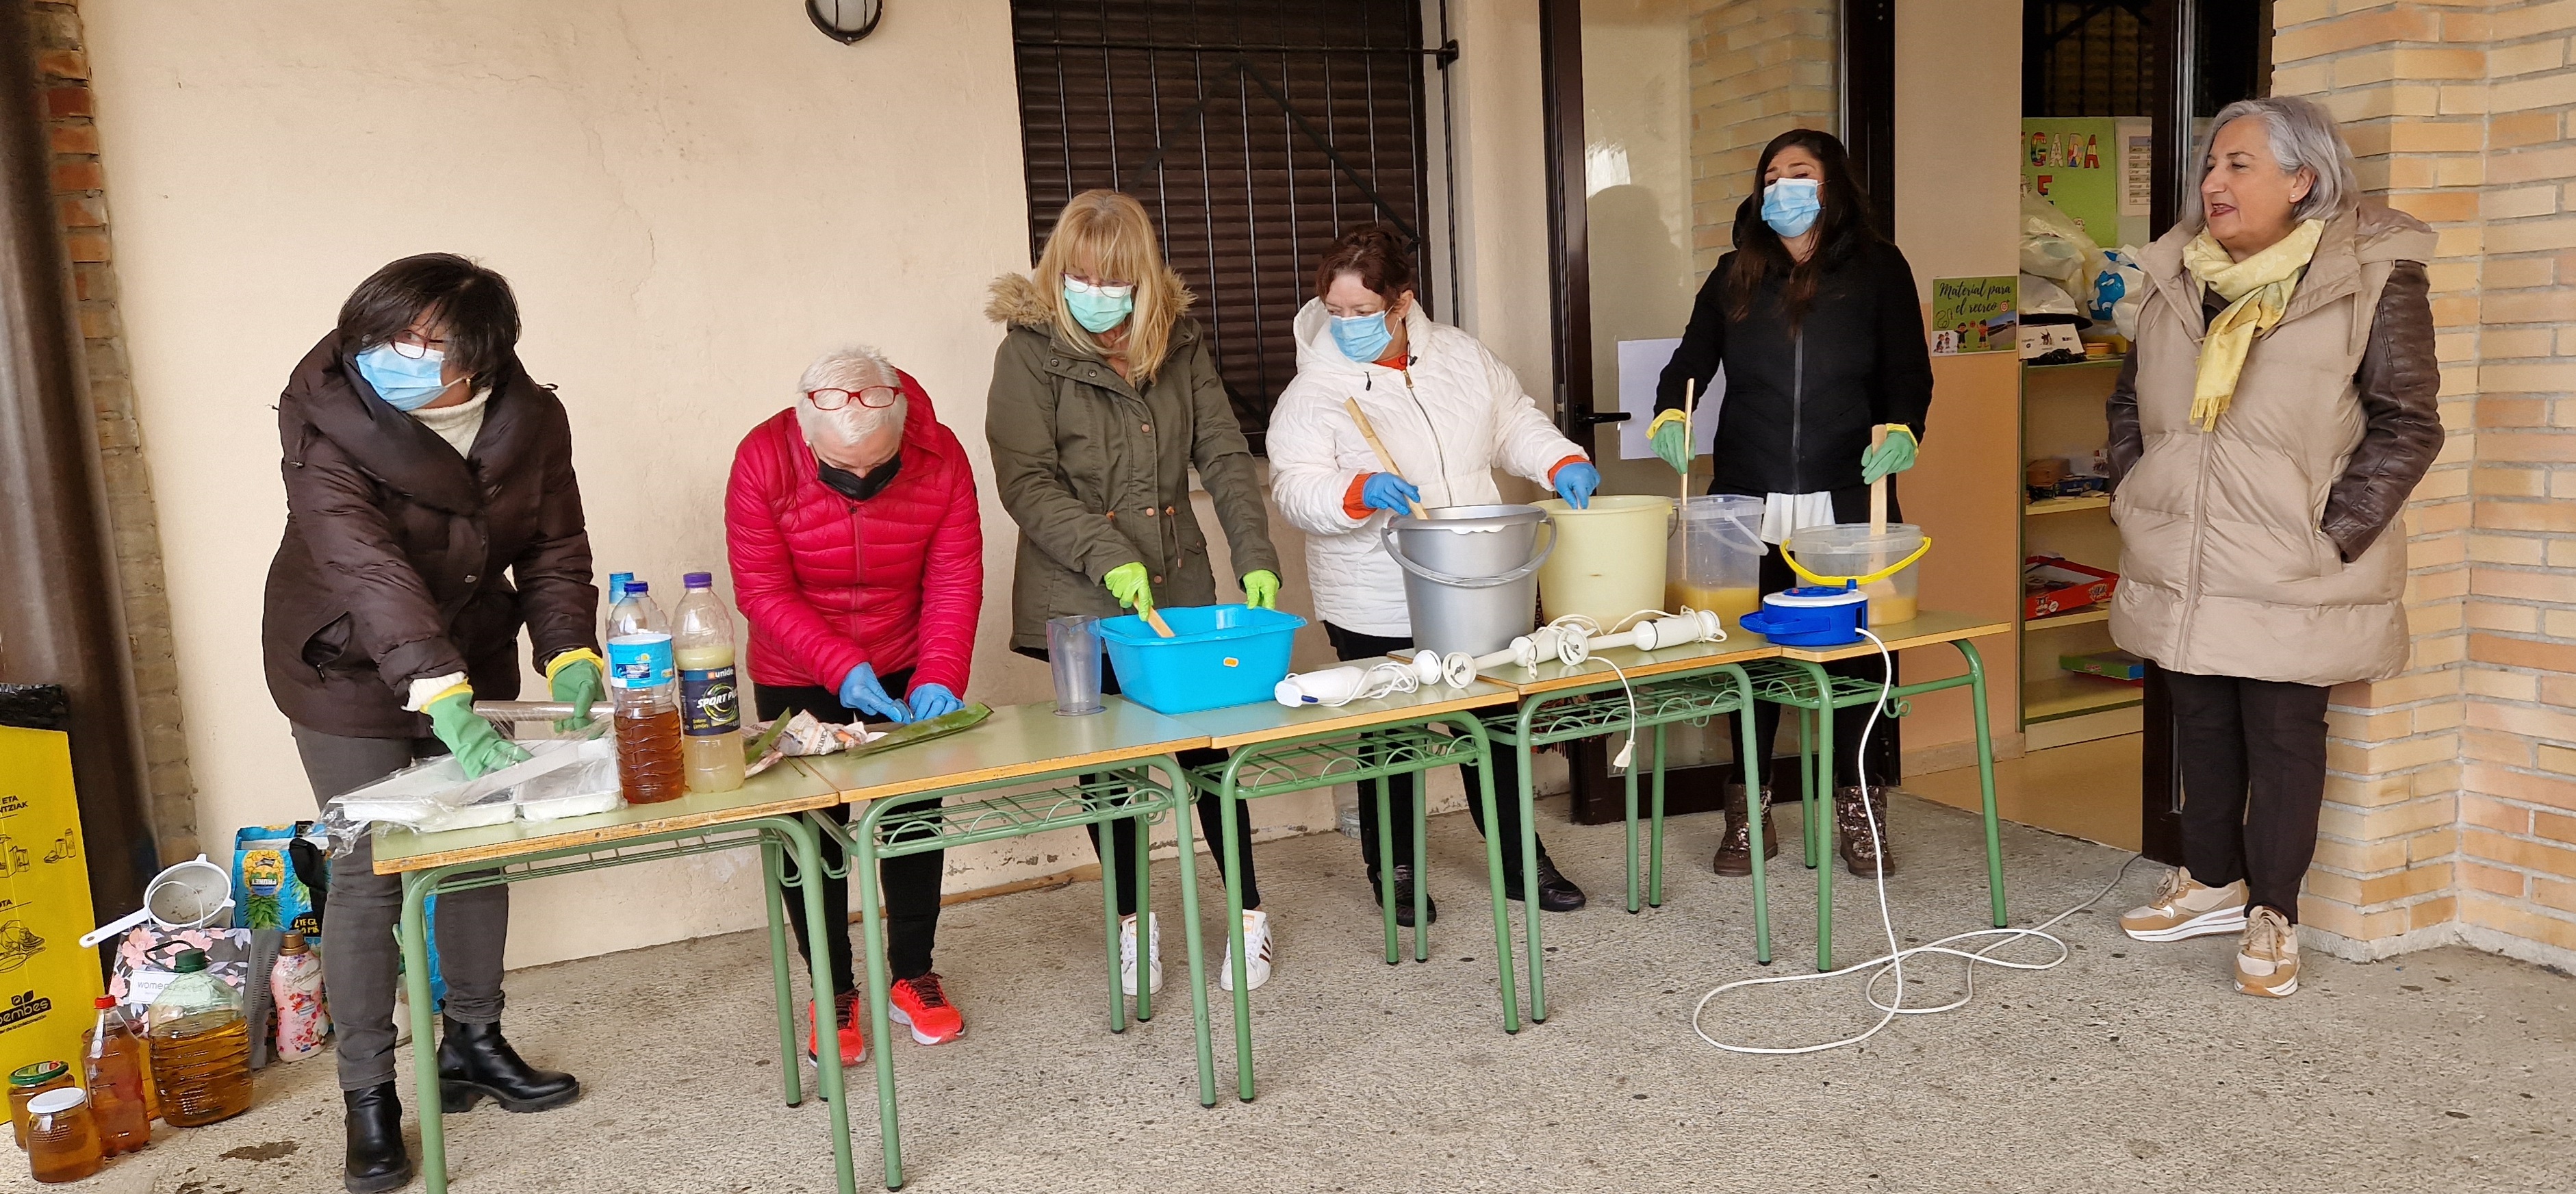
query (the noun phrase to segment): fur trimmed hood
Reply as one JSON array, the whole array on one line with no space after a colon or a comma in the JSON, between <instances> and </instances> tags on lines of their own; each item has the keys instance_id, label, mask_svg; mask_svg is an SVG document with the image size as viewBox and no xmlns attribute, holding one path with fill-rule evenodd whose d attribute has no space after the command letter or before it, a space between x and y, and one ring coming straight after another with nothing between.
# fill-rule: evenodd
<instances>
[{"instance_id":1,"label":"fur trimmed hood","mask_svg":"<svg viewBox=\"0 0 2576 1194\"><path fill-rule=\"evenodd\" d=\"M1055 306L1051 298L1039 289L1032 277L1012 271L1001 275L990 284L985 314L993 322L1045 333L1052 332ZM1166 269L1166 280L1180 297L1176 315L1186 315L1195 303L1196 297L1175 273Z\"/></svg>"}]
</instances>

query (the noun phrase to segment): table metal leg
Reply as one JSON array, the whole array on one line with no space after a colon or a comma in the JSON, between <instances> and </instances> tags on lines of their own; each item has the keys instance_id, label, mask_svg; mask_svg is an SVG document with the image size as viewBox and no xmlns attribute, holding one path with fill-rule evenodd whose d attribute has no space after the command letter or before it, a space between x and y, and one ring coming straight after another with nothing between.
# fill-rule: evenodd
<instances>
[{"instance_id":1,"label":"table metal leg","mask_svg":"<svg viewBox=\"0 0 2576 1194\"><path fill-rule=\"evenodd\" d=\"M1772 959L1767 897L1766 861L1768 821L1761 790L1768 781L1755 740L1752 715L1754 700L1749 678L1741 668L1729 669L1738 688L1741 710L1736 719L1740 734L1738 757L1746 762L1742 768L1745 777L1751 873L1758 964L1769 965ZM1660 780L1661 756L1659 739L1657 814L1661 815Z\"/></svg>"},{"instance_id":2,"label":"table metal leg","mask_svg":"<svg viewBox=\"0 0 2576 1194\"><path fill-rule=\"evenodd\" d=\"M1529 1018L1532 1023L1543 1023L1546 1017L1541 916L1538 894L1537 839L1535 810L1533 752L1529 746L1528 710L1524 711L1520 728L1518 751L1517 803L1520 816L1519 844L1529 987ZM1631 824L1633 828L1633 784L1630 790ZM1479 746L1483 750L1482 727L1478 724ZM1489 773L1490 767L1480 769Z\"/></svg>"},{"instance_id":3,"label":"table metal leg","mask_svg":"<svg viewBox=\"0 0 2576 1194\"><path fill-rule=\"evenodd\" d=\"M1120 873L1117 861L1117 836L1128 832L1129 820L1113 820L1099 823L1100 845L1096 852L1101 869L1108 1001L1109 1005L1109 1031L1122 1034L1127 1024L1127 998L1124 994L1119 930L1121 917L1116 907ZM1137 988L1140 993L1150 987L1153 956L1153 920L1150 908L1140 903L1137 910Z\"/></svg>"},{"instance_id":4,"label":"table metal leg","mask_svg":"<svg viewBox=\"0 0 2576 1194\"><path fill-rule=\"evenodd\" d=\"M1623 769L1623 855L1626 890L1626 910L1635 915L1642 909L1642 893L1638 869L1639 769L1631 746L1628 764ZM1534 871L1524 872L1524 895L1534 910L1537 896L1534 883L1527 881L1534 877ZM1534 786L1534 779L1524 779L1524 785Z\"/></svg>"},{"instance_id":5,"label":"table metal leg","mask_svg":"<svg viewBox=\"0 0 2576 1194\"><path fill-rule=\"evenodd\" d=\"M1224 855L1223 878L1227 896L1227 930L1238 1075L1238 1098L1247 1103L1255 1098L1255 1086L1247 968L1242 918L1243 909L1241 887L1242 859L1238 844L1239 823L1245 814L1236 792L1236 769L1240 756L1224 769L1219 793L1220 833Z\"/></svg>"},{"instance_id":6,"label":"table metal leg","mask_svg":"<svg viewBox=\"0 0 2576 1194\"><path fill-rule=\"evenodd\" d=\"M1490 761L1490 739L1481 724L1469 717L1458 724L1475 739L1478 791L1469 797L1478 801L1488 831L1482 834L1487 862L1491 913L1494 921L1498 982L1503 1008L1503 1026L1506 1033L1517 1033L1522 1027L1503 866L1503 842L1491 828L1498 825L1497 802ZM1526 742L1527 711L1522 716L1523 738ZM1524 747L1521 758L1526 766L1528 752Z\"/></svg>"},{"instance_id":7,"label":"table metal leg","mask_svg":"<svg viewBox=\"0 0 2576 1194\"><path fill-rule=\"evenodd\" d=\"M1374 798L1378 836L1377 868L1379 879L1379 902L1381 907L1386 965L1397 965L1400 959L1392 837L1391 802L1388 776L1365 781L1368 790L1363 799ZM1415 889L1420 890L1424 883L1418 871L1415 876ZM1416 917L1416 939L1420 938L1421 917Z\"/></svg>"},{"instance_id":8,"label":"table metal leg","mask_svg":"<svg viewBox=\"0 0 2576 1194\"><path fill-rule=\"evenodd\" d=\"M2007 904L2000 855L2000 840L1994 776L1994 763L1984 671L1979 653L1967 640L1953 641L1965 659L1970 679L1988 866L1992 923L1997 929L2007 925Z\"/></svg>"},{"instance_id":9,"label":"table metal leg","mask_svg":"<svg viewBox=\"0 0 2576 1194\"><path fill-rule=\"evenodd\" d=\"M1813 712L1801 705L1791 709L1796 719L1799 738L1798 768L1802 814L1802 833L1804 849L1804 865L1811 870L1819 866L1819 819L1817 815L1817 794L1815 790ZM1768 758L1764 757L1759 770L1766 773L1763 782L1768 782ZM1748 777L1748 800L1750 796L1752 780Z\"/></svg>"},{"instance_id":10,"label":"table metal leg","mask_svg":"<svg viewBox=\"0 0 2576 1194\"><path fill-rule=\"evenodd\" d=\"M1211 1032L1206 992L1192 823L1193 793L1187 775L1176 758L1167 756L1144 763L1163 772L1175 826L1189 986L1192 1000L1199 1097L1202 1107L1212 1107L1216 1102Z\"/></svg>"},{"instance_id":11,"label":"table metal leg","mask_svg":"<svg viewBox=\"0 0 2576 1194\"><path fill-rule=\"evenodd\" d=\"M1135 893L1135 906L1146 924L1151 926L1151 900L1150 829L1152 817L1146 814L1135 819L1134 824L1137 844L1135 873L1132 878ZM1151 1020L1153 1013L1153 995L1151 982L1140 982L1136 992L1134 1018L1140 1024ZM1175 813L1174 818L1177 822L1187 815L1185 811Z\"/></svg>"},{"instance_id":12,"label":"table metal leg","mask_svg":"<svg viewBox=\"0 0 2576 1194\"><path fill-rule=\"evenodd\" d=\"M1823 810L1832 809L1836 794L1834 722L1830 678L1821 665L1799 662L1814 685L1819 707L1815 711L1816 749L1813 761L1816 777L1814 784L1816 811L1810 816L1818 822L1813 837L1819 856L1817 871L1817 970L1832 970L1832 899L1833 871L1839 860L1833 818Z\"/></svg>"},{"instance_id":13,"label":"table metal leg","mask_svg":"<svg viewBox=\"0 0 2576 1194\"><path fill-rule=\"evenodd\" d=\"M432 999L424 902L444 871L433 870L405 873L403 880L403 904L398 935L412 1024L412 1042L416 1084L415 1110L419 1121L421 1145L420 1171L429 1194L446 1194L448 1175L444 1145L442 1088L436 1056L436 1014Z\"/></svg>"},{"instance_id":14,"label":"table metal leg","mask_svg":"<svg viewBox=\"0 0 2576 1194\"><path fill-rule=\"evenodd\" d=\"M761 846L764 880L764 907L768 924L780 1044L780 1060L786 1105L799 1106L802 1100L801 1073L795 1057L796 1044L792 1010L792 986L788 935L782 895L782 847L774 835L763 833Z\"/></svg>"},{"instance_id":15,"label":"table metal leg","mask_svg":"<svg viewBox=\"0 0 2576 1194\"><path fill-rule=\"evenodd\" d=\"M1654 729L1648 869L1647 905L1659 908L1663 901L1663 890L1666 796L1667 726L1659 723Z\"/></svg>"}]
</instances>

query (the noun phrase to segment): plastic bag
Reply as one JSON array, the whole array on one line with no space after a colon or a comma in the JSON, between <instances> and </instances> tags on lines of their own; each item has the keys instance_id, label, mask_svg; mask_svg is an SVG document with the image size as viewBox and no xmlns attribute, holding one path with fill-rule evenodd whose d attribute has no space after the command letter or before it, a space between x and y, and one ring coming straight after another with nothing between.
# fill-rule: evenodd
<instances>
[{"instance_id":1,"label":"plastic bag","mask_svg":"<svg viewBox=\"0 0 2576 1194\"><path fill-rule=\"evenodd\" d=\"M289 825L246 827L237 831L232 871L235 906L235 927L300 933L310 941L320 938L328 868L316 865L318 854L329 850L328 838L313 821L304 821Z\"/></svg>"},{"instance_id":2,"label":"plastic bag","mask_svg":"<svg viewBox=\"0 0 2576 1194\"><path fill-rule=\"evenodd\" d=\"M2107 260L2097 243L2088 236L2071 217L2045 199L2034 195L2022 196L2022 237L2019 270L2057 282L2070 293L2089 304L2093 282L2107 266Z\"/></svg>"},{"instance_id":3,"label":"plastic bag","mask_svg":"<svg viewBox=\"0 0 2576 1194\"><path fill-rule=\"evenodd\" d=\"M2139 263L2140 251L2132 245L2108 254L2109 265L2101 277L2096 290L2097 322L2112 323L2124 338L2135 341L2137 320L2150 286Z\"/></svg>"},{"instance_id":4,"label":"plastic bag","mask_svg":"<svg viewBox=\"0 0 2576 1194\"><path fill-rule=\"evenodd\" d=\"M544 771L508 790L520 820L545 821L614 810L624 804L613 743L605 738L576 743L567 753L572 761Z\"/></svg>"}]
</instances>

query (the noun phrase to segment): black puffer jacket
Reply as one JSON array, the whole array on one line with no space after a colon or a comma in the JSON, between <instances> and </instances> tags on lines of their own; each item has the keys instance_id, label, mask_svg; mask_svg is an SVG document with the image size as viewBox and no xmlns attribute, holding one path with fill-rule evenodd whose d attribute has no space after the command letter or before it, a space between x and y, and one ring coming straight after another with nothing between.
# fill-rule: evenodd
<instances>
[{"instance_id":1,"label":"black puffer jacket","mask_svg":"<svg viewBox=\"0 0 2576 1194\"><path fill-rule=\"evenodd\" d=\"M1767 279L1747 319L1733 320L1725 310L1725 279L1744 254L1728 253L1712 271L1699 291L1683 340L1658 380L1657 411L1681 408L1686 381L1695 380L1703 396L1722 365L1727 380L1714 449L1712 493L1798 494L1858 487L1872 426L1900 422L1922 437L1933 384L1922 316L1911 268L1895 245L1857 238L1828 259L1813 302L1795 329L1787 317L1782 278Z\"/></svg>"},{"instance_id":2,"label":"black puffer jacket","mask_svg":"<svg viewBox=\"0 0 2576 1194\"><path fill-rule=\"evenodd\" d=\"M461 457L432 431L372 393L335 333L325 336L294 370L278 404L289 520L266 582L262 636L266 677L277 706L293 722L324 733L358 737L423 737L431 731L427 717L401 709L412 680L462 671L482 699L514 699L521 683L514 647L526 626L538 669L562 651L598 647L593 623L598 603L565 410L550 391L534 383L514 357L501 369L471 454Z\"/></svg>"}]
</instances>

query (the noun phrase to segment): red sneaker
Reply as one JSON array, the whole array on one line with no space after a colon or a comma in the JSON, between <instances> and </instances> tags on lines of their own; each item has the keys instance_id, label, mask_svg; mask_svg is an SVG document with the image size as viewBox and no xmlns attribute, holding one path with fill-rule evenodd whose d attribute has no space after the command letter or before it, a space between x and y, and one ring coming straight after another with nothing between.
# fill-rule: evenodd
<instances>
[{"instance_id":1,"label":"red sneaker","mask_svg":"<svg viewBox=\"0 0 2576 1194\"><path fill-rule=\"evenodd\" d=\"M962 1015L946 998L940 976L933 972L912 979L896 980L890 989L890 1015L895 1022L909 1026L913 1040L922 1045L937 1045L957 1039L964 1031Z\"/></svg>"},{"instance_id":2,"label":"red sneaker","mask_svg":"<svg viewBox=\"0 0 2576 1194\"><path fill-rule=\"evenodd\" d=\"M835 998L836 1018L839 1023L838 1038L841 1062L845 1067L857 1065L865 1061L868 1055L864 1030L858 1014L857 998L854 993L840 993ZM809 1002L808 1013L808 1036L806 1055L808 1061L820 1065L815 1029L815 1008Z\"/></svg>"}]
</instances>

